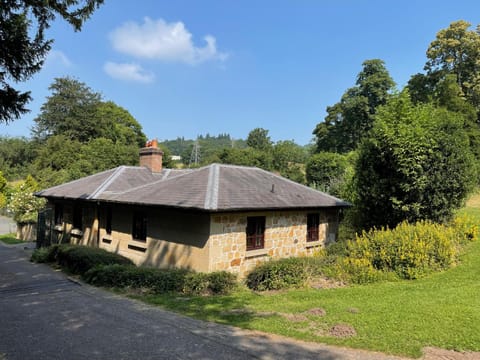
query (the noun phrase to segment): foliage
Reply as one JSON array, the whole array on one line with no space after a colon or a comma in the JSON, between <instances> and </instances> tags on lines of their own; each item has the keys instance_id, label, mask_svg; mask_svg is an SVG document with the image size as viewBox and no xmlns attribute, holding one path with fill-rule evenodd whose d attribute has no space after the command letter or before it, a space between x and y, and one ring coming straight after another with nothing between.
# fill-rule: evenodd
<instances>
[{"instance_id":1,"label":"foliage","mask_svg":"<svg viewBox=\"0 0 480 360\"><path fill-rule=\"evenodd\" d=\"M349 164L346 156L342 154L325 152L319 152L321 153L314 154L308 161L306 165L306 175L307 183L314 186L320 190L330 193L334 195L339 195L338 192L343 182L346 171Z\"/></svg>"},{"instance_id":2,"label":"foliage","mask_svg":"<svg viewBox=\"0 0 480 360\"><path fill-rule=\"evenodd\" d=\"M421 221L414 224L403 222L393 229L386 229L365 231L353 241L348 242L348 255L341 260L342 273L347 276L345 280L356 283L363 283L374 282L383 277L389 272L393 272L401 279L415 279L431 272L449 268L456 262L461 246L478 237L478 227L472 219L467 217L457 217L450 226L438 224L427 221Z\"/></svg>"},{"instance_id":3,"label":"foliage","mask_svg":"<svg viewBox=\"0 0 480 360\"><path fill-rule=\"evenodd\" d=\"M247 166L253 166L268 170L272 169L272 158L271 153L259 150L252 148L241 149L231 148L224 148L219 154L219 159L221 163L228 164Z\"/></svg>"},{"instance_id":4,"label":"foliage","mask_svg":"<svg viewBox=\"0 0 480 360\"><path fill-rule=\"evenodd\" d=\"M42 209L45 205L45 199L34 196L34 192L38 190L38 183L29 175L24 182L22 182L15 187L12 192L6 208L13 214L13 218L17 223L35 222L37 221L38 211Z\"/></svg>"},{"instance_id":5,"label":"foliage","mask_svg":"<svg viewBox=\"0 0 480 360\"><path fill-rule=\"evenodd\" d=\"M5 178L11 181L22 179L26 177L30 171L30 167L35 157L35 149L33 143L24 137L8 137L0 136L0 167L4 174Z\"/></svg>"},{"instance_id":6,"label":"foliage","mask_svg":"<svg viewBox=\"0 0 480 360\"><path fill-rule=\"evenodd\" d=\"M82 143L103 135L105 125L102 119L97 119L95 115L97 108L101 102L101 95L93 91L84 83L72 78L66 77L64 78L55 78L54 82L48 87L52 94L48 96L46 102L42 105L40 113L34 120L35 124L31 131L35 139L42 142L48 139L50 136L61 135L70 140L78 141Z\"/></svg>"},{"instance_id":7,"label":"foliage","mask_svg":"<svg viewBox=\"0 0 480 360\"><path fill-rule=\"evenodd\" d=\"M40 147L38 151L38 155L32 166L37 176L42 187L49 187L86 176L118 166L123 165L138 165L138 149L136 145L126 145L119 143L113 143L112 140L104 138L97 138L83 144L77 141L68 139L62 135L50 136L45 144Z\"/></svg>"},{"instance_id":8,"label":"foliage","mask_svg":"<svg viewBox=\"0 0 480 360\"><path fill-rule=\"evenodd\" d=\"M187 272L186 270L166 270L150 268L145 268L128 265L122 265L116 264L114 265L98 266L90 269L84 274L83 278L89 283L98 286L124 288L122 287L151 289L154 293L173 292L182 292L184 279Z\"/></svg>"},{"instance_id":9,"label":"foliage","mask_svg":"<svg viewBox=\"0 0 480 360\"><path fill-rule=\"evenodd\" d=\"M257 150L266 151L270 151L272 146L272 142L268 134L268 130L261 128L256 128L249 132L246 142L247 146Z\"/></svg>"},{"instance_id":10,"label":"foliage","mask_svg":"<svg viewBox=\"0 0 480 360\"><path fill-rule=\"evenodd\" d=\"M0 122L8 122L17 119L23 114L27 112L26 104L31 100L30 91L22 92L13 88L9 82L19 83L29 79L42 68L43 63L50 49L53 40L45 39L45 32L58 15L70 24L77 31L81 30L82 25L103 2L103 0L61 0L45 2L10 0L2 0L0 8L0 41L2 45L0 59L0 97L1 101L0 112Z\"/></svg>"},{"instance_id":11,"label":"foliage","mask_svg":"<svg viewBox=\"0 0 480 360\"><path fill-rule=\"evenodd\" d=\"M58 246L55 256L55 261L63 268L73 274L77 274L81 275L86 273L90 269L102 265L111 265L115 264L126 265L132 265L132 261L129 259L117 254L102 249L85 246L69 245L66 244Z\"/></svg>"},{"instance_id":12,"label":"foliage","mask_svg":"<svg viewBox=\"0 0 480 360\"><path fill-rule=\"evenodd\" d=\"M269 290L275 290L293 287L304 286L308 278L308 273L305 264L304 259L300 258L287 258L289 259L272 260L261 264L251 271L246 278L246 285L251 289L260 291Z\"/></svg>"},{"instance_id":13,"label":"foliage","mask_svg":"<svg viewBox=\"0 0 480 360\"><path fill-rule=\"evenodd\" d=\"M197 295L209 293L214 294L226 294L232 291L236 285L236 275L226 272L198 273L183 269L167 269L145 268L128 265L108 265L106 266L99 266L92 268L84 274L84 279L88 282L94 285L100 286L122 288L140 288L155 293L175 292L193 295Z\"/></svg>"},{"instance_id":14,"label":"foliage","mask_svg":"<svg viewBox=\"0 0 480 360\"><path fill-rule=\"evenodd\" d=\"M395 84L386 69L383 61L378 59L367 60L362 64L363 68L357 77L356 86L347 90L342 97L340 101L332 106L327 107L327 115L323 122L319 123L316 127L313 132L316 138L317 151L337 152L341 153L355 150L360 142L372 127L377 107L386 103L390 92L393 88Z\"/></svg>"},{"instance_id":15,"label":"foliage","mask_svg":"<svg viewBox=\"0 0 480 360\"><path fill-rule=\"evenodd\" d=\"M145 145L146 137L142 131L141 126L128 111L110 101L104 103L100 94L94 91L83 82L69 77L56 78L49 88L52 93L42 106L40 114L34 119L35 123L32 133L37 141L42 142L53 136L63 136L72 141L77 141L81 143L86 143L94 139L103 138L111 140L114 144L141 147Z\"/></svg>"},{"instance_id":16,"label":"foliage","mask_svg":"<svg viewBox=\"0 0 480 360\"><path fill-rule=\"evenodd\" d=\"M57 255L58 251L60 245L55 244L48 247L44 247L35 249L33 252L31 256L30 261L37 263L54 263L56 260Z\"/></svg>"},{"instance_id":17,"label":"foliage","mask_svg":"<svg viewBox=\"0 0 480 360\"><path fill-rule=\"evenodd\" d=\"M455 209L460 207L473 186L476 174L473 158L469 148L468 137L463 128L464 120L460 114L441 109L429 104L420 104L413 106L407 90L393 97L384 107L378 110L375 124L370 137L361 145L355 171L357 221L361 228L366 228L386 226L393 227L404 220L412 222L424 219L440 222L450 219Z\"/></svg>"},{"instance_id":18,"label":"foliage","mask_svg":"<svg viewBox=\"0 0 480 360\"><path fill-rule=\"evenodd\" d=\"M471 24L463 20L459 20L451 23L448 28L440 30L437 34L436 38L430 45L427 51L427 56L428 60L425 66L427 73L427 77L431 79L440 78L446 74L451 74L455 75L457 82L461 89L462 93L470 103L478 109L480 105L480 79L479 75L480 67L480 29L478 26L476 30L469 30Z\"/></svg>"},{"instance_id":19,"label":"foliage","mask_svg":"<svg viewBox=\"0 0 480 360\"><path fill-rule=\"evenodd\" d=\"M116 144L122 144L128 146L135 146L139 148L143 147L148 140L142 130L142 126L138 122L128 111L111 101L101 102L97 107L95 111L95 119L98 127L103 126L99 137L109 139Z\"/></svg>"},{"instance_id":20,"label":"foliage","mask_svg":"<svg viewBox=\"0 0 480 360\"><path fill-rule=\"evenodd\" d=\"M14 233L10 233L12 234L6 234L0 235L0 242L2 242L5 244L11 245L23 243L25 241L16 239L16 237Z\"/></svg>"},{"instance_id":21,"label":"foliage","mask_svg":"<svg viewBox=\"0 0 480 360\"><path fill-rule=\"evenodd\" d=\"M302 168L306 158L306 150L293 141L278 141L273 145L272 152L272 165L273 169L279 172L283 176L294 181L301 183L305 182L304 178L305 178Z\"/></svg>"},{"instance_id":22,"label":"foliage","mask_svg":"<svg viewBox=\"0 0 480 360\"><path fill-rule=\"evenodd\" d=\"M7 202L6 189L7 191L7 181L4 177L2 171L0 171L0 209L4 208L6 206Z\"/></svg>"}]
</instances>

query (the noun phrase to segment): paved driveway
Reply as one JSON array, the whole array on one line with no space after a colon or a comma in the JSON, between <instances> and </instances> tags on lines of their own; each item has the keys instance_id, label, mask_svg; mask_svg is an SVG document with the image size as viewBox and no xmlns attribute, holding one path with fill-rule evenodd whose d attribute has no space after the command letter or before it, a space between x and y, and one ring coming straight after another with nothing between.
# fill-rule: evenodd
<instances>
[{"instance_id":1,"label":"paved driveway","mask_svg":"<svg viewBox=\"0 0 480 360\"><path fill-rule=\"evenodd\" d=\"M0 360L33 359L37 360L48 359L206 359L321 359L328 360L339 359L374 360L399 359L381 354L299 342L284 338L257 333L191 319L106 292L99 289L73 282L63 274L41 264L33 264L27 261L31 250L25 250L23 245L7 246L0 244Z\"/></svg>"},{"instance_id":2,"label":"paved driveway","mask_svg":"<svg viewBox=\"0 0 480 360\"><path fill-rule=\"evenodd\" d=\"M14 221L10 218L3 216L0 215L0 235L3 234L13 233L16 232L16 225Z\"/></svg>"}]
</instances>

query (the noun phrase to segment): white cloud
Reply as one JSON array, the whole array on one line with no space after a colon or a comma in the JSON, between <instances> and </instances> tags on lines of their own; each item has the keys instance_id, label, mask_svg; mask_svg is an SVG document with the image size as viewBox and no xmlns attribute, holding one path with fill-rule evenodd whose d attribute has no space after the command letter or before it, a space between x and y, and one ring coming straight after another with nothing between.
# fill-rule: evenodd
<instances>
[{"instance_id":1,"label":"white cloud","mask_svg":"<svg viewBox=\"0 0 480 360\"><path fill-rule=\"evenodd\" d=\"M144 70L140 65L131 63L122 63L106 62L104 66L104 70L107 74L113 78L121 80L132 81L144 83L151 83L154 79L154 75L151 73Z\"/></svg>"},{"instance_id":2,"label":"white cloud","mask_svg":"<svg viewBox=\"0 0 480 360\"><path fill-rule=\"evenodd\" d=\"M125 23L110 33L110 39L115 50L139 58L151 59L164 61L177 62L183 62L189 64L196 64L210 60L216 60L225 61L229 54L218 52L216 45L216 39L210 35L203 37L206 44L202 47L195 46L192 39L193 35L188 30L182 22L168 23L162 19L154 20L146 17L143 24L138 24L134 22L129 22Z\"/></svg>"},{"instance_id":3,"label":"white cloud","mask_svg":"<svg viewBox=\"0 0 480 360\"><path fill-rule=\"evenodd\" d=\"M62 51L56 50L52 50L48 53L45 64L47 66L56 66L60 65L67 68L72 66L72 63L68 57Z\"/></svg>"}]
</instances>

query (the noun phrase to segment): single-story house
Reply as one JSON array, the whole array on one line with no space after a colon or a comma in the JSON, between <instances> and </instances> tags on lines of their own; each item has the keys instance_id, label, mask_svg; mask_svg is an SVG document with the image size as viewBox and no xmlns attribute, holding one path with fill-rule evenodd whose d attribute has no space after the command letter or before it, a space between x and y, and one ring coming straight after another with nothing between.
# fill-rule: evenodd
<instances>
[{"instance_id":1,"label":"single-story house","mask_svg":"<svg viewBox=\"0 0 480 360\"><path fill-rule=\"evenodd\" d=\"M137 264L164 268L173 267L182 267L204 272L226 270L243 275L257 264L270 258L280 258L312 254L316 249L336 240L340 211L351 204L342 200L261 169L253 167L213 164L196 169L162 169L162 152L153 142L140 150L140 166L122 166L37 192L36 195L47 199L47 231L52 242L68 242L99 247L128 257Z\"/></svg>"}]
</instances>

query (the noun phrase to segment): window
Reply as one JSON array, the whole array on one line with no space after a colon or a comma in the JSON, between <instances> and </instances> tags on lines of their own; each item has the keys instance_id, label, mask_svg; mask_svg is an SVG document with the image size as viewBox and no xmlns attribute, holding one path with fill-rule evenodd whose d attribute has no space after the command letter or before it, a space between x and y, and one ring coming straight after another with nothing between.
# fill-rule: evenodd
<instances>
[{"instance_id":1,"label":"window","mask_svg":"<svg viewBox=\"0 0 480 360\"><path fill-rule=\"evenodd\" d=\"M311 242L320 240L319 239L319 214L307 214L307 242Z\"/></svg>"},{"instance_id":2,"label":"window","mask_svg":"<svg viewBox=\"0 0 480 360\"><path fill-rule=\"evenodd\" d=\"M247 242L246 246L247 250L264 249L265 220L265 216L257 216L255 217L247 217L247 225L246 232Z\"/></svg>"},{"instance_id":3,"label":"window","mask_svg":"<svg viewBox=\"0 0 480 360\"><path fill-rule=\"evenodd\" d=\"M76 205L74 206L73 219L73 228L82 230L81 229L83 228L83 223L82 219L83 215L82 212L82 208L80 205Z\"/></svg>"},{"instance_id":4,"label":"window","mask_svg":"<svg viewBox=\"0 0 480 360\"><path fill-rule=\"evenodd\" d=\"M139 213L134 213L133 219L133 223L132 236L134 240L142 241L146 241L147 233L147 218L145 214L143 213L137 212Z\"/></svg>"},{"instance_id":5,"label":"window","mask_svg":"<svg viewBox=\"0 0 480 360\"><path fill-rule=\"evenodd\" d=\"M110 235L111 235L112 231L112 209L111 207L107 207L105 211L106 216L105 223L105 229L107 234Z\"/></svg>"},{"instance_id":6,"label":"window","mask_svg":"<svg viewBox=\"0 0 480 360\"><path fill-rule=\"evenodd\" d=\"M61 204L56 204L55 207L54 217L55 219L55 225L62 225L63 223L63 205Z\"/></svg>"}]
</instances>

